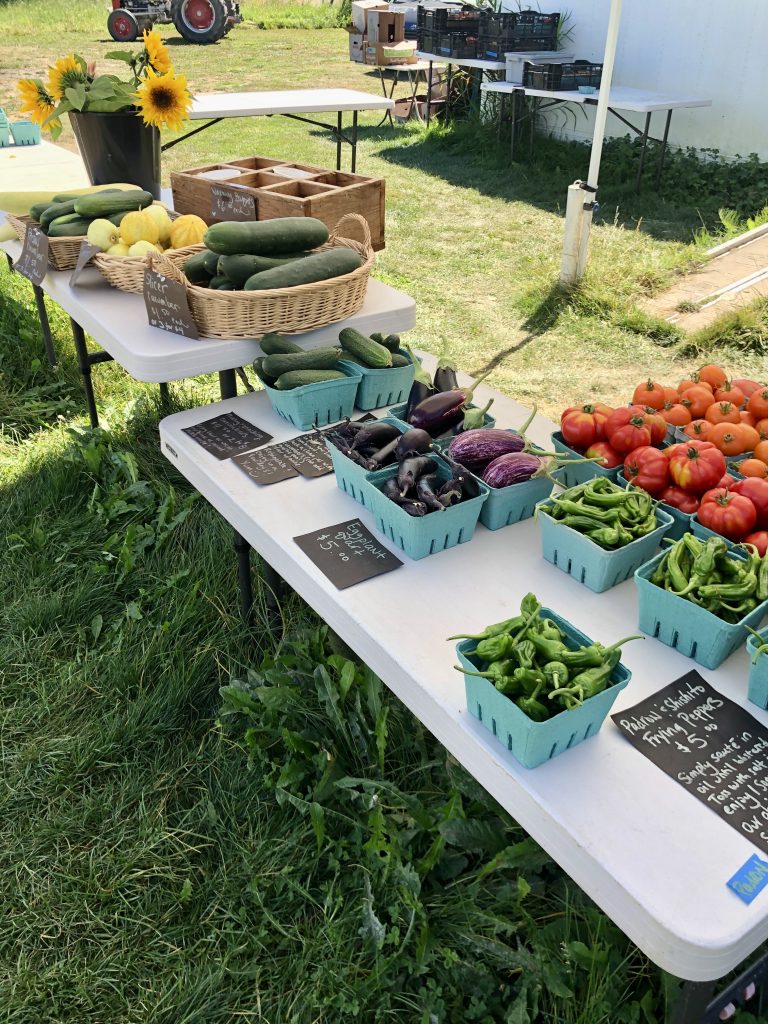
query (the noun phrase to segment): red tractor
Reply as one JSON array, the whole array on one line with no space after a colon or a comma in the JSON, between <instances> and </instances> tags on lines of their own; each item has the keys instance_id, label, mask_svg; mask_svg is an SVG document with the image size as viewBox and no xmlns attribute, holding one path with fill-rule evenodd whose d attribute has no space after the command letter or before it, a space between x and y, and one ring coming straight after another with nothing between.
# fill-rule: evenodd
<instances>
[{"instance_id":1,"label":"red tractor","mask_svg":"<svg viewBox=\"0 0 768 1024\"><path fill-rule=\"evenodd\" d=\"M203 44L216 42L229 32L234 25L242 21L239 4L234 0L150 0L112 0L112 10L109 15L107 25L111 37L117 42L133 42L144 29L149 29L156 23L164 24L173 23L180 35L189 42Z\"/></svg>"}]
</instances>

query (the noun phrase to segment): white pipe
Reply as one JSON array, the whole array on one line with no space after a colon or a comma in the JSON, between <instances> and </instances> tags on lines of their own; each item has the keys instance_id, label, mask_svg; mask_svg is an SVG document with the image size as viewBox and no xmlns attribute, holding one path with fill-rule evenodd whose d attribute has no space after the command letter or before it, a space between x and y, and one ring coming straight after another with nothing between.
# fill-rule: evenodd
<instances>
[{"instance_id":1,"label":"white pipe","mask_svg":"<svg viewBox=\"0 0 768 1024\"><path fill-rule=\"evenodd\" d=\"M577 182L569 186L566 206L564 236L560 278L561 283L571 286L578 281L577 271L582 230L582 223L583 209L586 193L582 190L581 182Z\"/></svg>"},{"instance_id":2,"label":"white pipe","mask_svg":"<svg viewBox=\"0 0 768 1024\"><path fill-rule=\"evenodd\" d=\"M622 9L622 0L612 0L603 61L603 67L597 105L589 169L587 181L593 188L597 189L609 102Z\"/></svg>"}]
</instances>

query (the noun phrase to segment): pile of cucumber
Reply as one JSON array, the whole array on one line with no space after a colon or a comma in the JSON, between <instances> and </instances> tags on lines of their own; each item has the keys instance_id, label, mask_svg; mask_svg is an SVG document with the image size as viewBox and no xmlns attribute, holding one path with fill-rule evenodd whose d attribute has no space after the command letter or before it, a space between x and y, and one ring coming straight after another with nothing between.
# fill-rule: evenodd
<instances>
[{"instance_id":1,"label":"pile of cucumber","mask_svg":"<svg viewBox=\"0 0 768 1024\"><path fill-rule=\"evenodd\" d=\"M34 204L29 211L30 219L37 223L45 234L52 238L85 236L92 221L96 219L104 218L119 226L123 218L128 212L145 208L153 203L154 198L150 192L137 189L126 190L114 189L106 189L83 195L59 194L50 201Z\"/></svg>"},{"instance_id":2,"label":"pile of cucumber","mask_svg":"<svg viewBox=\"0 0 768 1024\"><path fill-rule=\"evenodd\" d=\"M317 253L312 251L329 240L328 227L318 219L307 217L289 217L263 221L225 222L212 225L204 236L204 250L189 257L183 271L192 284L216 290L237 290L252 291L287 288L321 281L348 274L360 267L364 261L357 252L344 246Z\"/></svg>"},{"instance_id":3,"label":"pile of cucumber","mask_svg":"<svg viewBox=\"0 0 768 1024\"><path fill-rule=\"evenodd\" d=\"M353 329L345 328L339 334L340 346L331 346L305 350L286 338L276 334L266 334L261 341L261 348L266 355L255 360L253 365L255 373L267 387L279 390L289 390L303 386L342 378L346 376L339 365L340 361L353 362L369 368L382 369L410 365L410 360L398 351L400 340L398 335L368 337Z\"/></svg>"}]
</instances>

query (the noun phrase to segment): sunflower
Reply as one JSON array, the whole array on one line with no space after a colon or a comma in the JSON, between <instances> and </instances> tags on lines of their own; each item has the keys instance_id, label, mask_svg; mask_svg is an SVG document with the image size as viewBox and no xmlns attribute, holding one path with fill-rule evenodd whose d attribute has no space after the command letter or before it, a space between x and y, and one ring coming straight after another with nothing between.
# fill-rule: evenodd
<instances>
[{"instance_id":1,"label":"sunflower","mask_svg":"<svg viewBox=\"0 0 768 1024\"><path fill-rule=\"evenodd\" d=\"M170 56L166 47L158 33L154 30L148 31L144 29L143 38L146 61L147 65L160 74L164 74L173 70Z\"/></svg>"},{"instance_id":2,"label":"sunflower","mask_svg":"<svg viewBox=\"0 0 768 1024\"><path fill-rule=\"evenodd\" d=\"M48 91L55 101L63 100L66 89L70 88L79 83L85 83L87 79L82 60L71 54L59 60L49 69L48 78Z\"/></svg>"},{"instance_id":3,"label":"sunflower","mask_svg":"<svg viewBox=\"0 0 768 1024\"><path fill-rule=\"evenodd\" d=\"M170 73L163 75L158 75L147 68L147 79L138 87L137 95L139 111L145 124L169 128L175 131L180 130L191 105L191 96L188 90L186 78L183 74Z\"/></svg>"},{"instance_id":4,"label":"sunflower","mask_svg":"<svg viewBox=\"0 0 768 1024\"><path fill-rule=\"evenodd\" d=\"M17 86L21 99L21 112L26 115L34 122L42 125L55 109L55 103L53 98L46 89L41 81L36 79L23 79L18 82Z\"/></svg>"}]
</instances>

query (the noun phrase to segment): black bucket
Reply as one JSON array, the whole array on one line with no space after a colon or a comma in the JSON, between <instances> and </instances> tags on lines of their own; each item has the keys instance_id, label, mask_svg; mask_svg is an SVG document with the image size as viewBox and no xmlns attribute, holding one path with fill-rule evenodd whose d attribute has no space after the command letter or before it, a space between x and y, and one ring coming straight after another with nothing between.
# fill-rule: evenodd
<instances>
[{"instance_id":1,"label":"black bucket","mask_svg":"<svg viewBox=\"0 0 768 1024\"><path fill-rule=\"evenodd\" d=\"M160 173L161 157L160 134L156 127L145 125L138 113L131 111L115 113L96 113L71 111L69 117L91 183L95 185L118 183L134 184L152 193L155 198L160 198Z\"/></svg>"}]
</instances>

